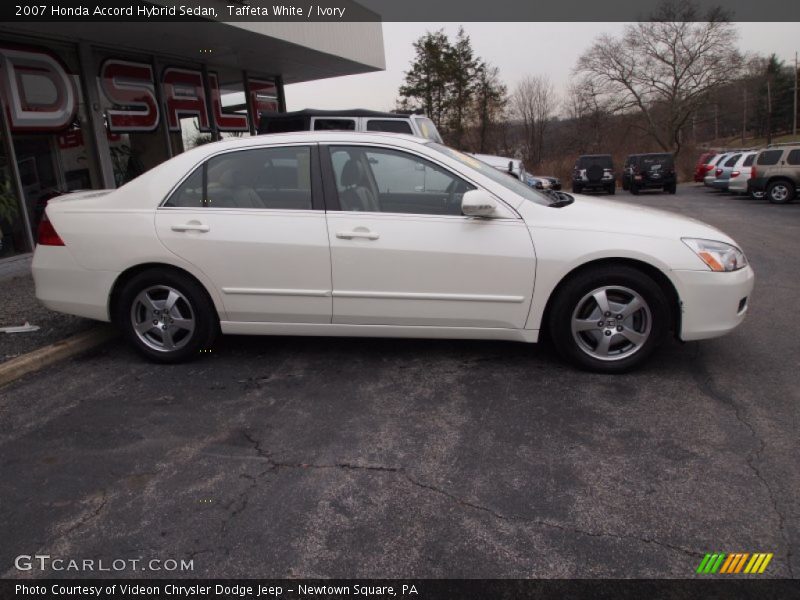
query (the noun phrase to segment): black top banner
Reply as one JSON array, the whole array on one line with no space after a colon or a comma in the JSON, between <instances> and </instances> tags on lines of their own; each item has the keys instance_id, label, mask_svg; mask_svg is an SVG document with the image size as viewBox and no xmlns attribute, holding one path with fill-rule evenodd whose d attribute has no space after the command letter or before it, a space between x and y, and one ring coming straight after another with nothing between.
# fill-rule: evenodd
<instances>
[{"instance_id":1,"label":"black top banner","mask_svg":"<svg viewBox=\"0 0 800 600\"><path fill-rule=\"evenodd\" d=\"M402 22L621 22L649 20L666 1L680 6L680 0L559 0L550 2L523 0L361 0L357 2L345 0L164 0L147 2L143 0L14 0L0 3L0 21L15 22L136 21L185 21L202 20L268 22L358 22L369 21ZM706 21L721 11L729 20L748 22L800 22L800 2L783 0L689 0L694 12L680 20Z\"/></svg>"},{"instance_id":2,"label":"black top banner","mask_svg":"<svg viewBox=\"0 0 800 600\"><path fill-rule=\"evenodd\" d=\"M40 579L11 580L0 580L0 595L1 599L61 600L78 598L112 600L139 600L170 599L215 600L228 599L251 600L537 600L627 599L714 600L788 600L800 597L800 581L767 579L621 580L316 580L291 579L189 580Z\"/></svg>"}]
</instances>

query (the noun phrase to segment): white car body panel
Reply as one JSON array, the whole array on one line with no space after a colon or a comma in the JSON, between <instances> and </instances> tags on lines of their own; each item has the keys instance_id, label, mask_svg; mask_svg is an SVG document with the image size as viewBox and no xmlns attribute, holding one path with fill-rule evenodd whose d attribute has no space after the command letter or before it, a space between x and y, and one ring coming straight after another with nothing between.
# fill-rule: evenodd
<instances>
[{"instance_id":1,"label":"white car body panel","mask_svg":"<svg viewBox=\"0 0 800 600\"><path fill-rule=\"evenodd\" d=\"M752 163L748 166L744 166L744 163L748 157L754 157L759 153L755 152L744 152L731 171L735 172L739 171L739 175L735 177L731 176L728 183L728 191L736 193L747 193L747 183L750 178L752 169Z\"/></svg>"},{"instance_id":2,"label":"white car body panel","mask_svg":"<svg viewBox=\"0 0 800 600\"><path fill-rule=\"evenodd\" d=\"M39 300L52 309L100 320L109 320L109 296L118 277L128 269L149 263L179 267L195 277L211 295L224 333L468 338L537 341L547 303L559 283L572 271L592 261L608 259L636 260L658 270L674 286L682 306L680 338L687 340L721 335L739 324L747 311L737 309L754 285L750 266L732 273L713 273L680 238L694 237L736 244L727 235L705 224L678 215L580 195L569 206L554 208L534 203L483 174L409 136L337 132L303 132L227 140L202 146L161 164L118 190L70 194L50 202L46 213L66 246L38 246L32 266ZM498 218L328 211L158 208L184 176L212 155L228 151L300 143L379 145L423 156L498 198ZM172 227L196 221L209 230L174 232ZM352 231L379 235L375 238L336 236Z\"/></svg>"}]
</instances>

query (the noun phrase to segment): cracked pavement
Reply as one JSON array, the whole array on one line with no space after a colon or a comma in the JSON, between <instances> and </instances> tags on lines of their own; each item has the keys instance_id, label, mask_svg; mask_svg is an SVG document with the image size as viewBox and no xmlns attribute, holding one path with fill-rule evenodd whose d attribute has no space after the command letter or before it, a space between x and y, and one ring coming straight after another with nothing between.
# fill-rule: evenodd
<instances>
[{"instance_id":1,"label":"cracked pavement","mask_svg":"<svg viewBox=\"0 0 800 600\"><path fill-rule=\"evenodd\" d=\"M666 207L721 227L743 245L757 273L756 285L747 322L727 338L687 344L669 342L643 371L617 377L576 372L551 356L550 347L494 342L303 338L222 338L210 356L186 365L156 366L142 361L121 341L29 376L0 391L0 570L5 577L36 577L53 573L15 571L13 561L18 554L48 554L68 558L193 559L194 571L174 574L189 577L690 577L705 552L774 552L767 577L796 577L799 573L798 370L797 327L792 316L800 288L800 203L780 207L683 186L677 196L619 194L616 201ZM160 573L125 571L117 575L146 576Z\"/></svg>"}]
</instances>

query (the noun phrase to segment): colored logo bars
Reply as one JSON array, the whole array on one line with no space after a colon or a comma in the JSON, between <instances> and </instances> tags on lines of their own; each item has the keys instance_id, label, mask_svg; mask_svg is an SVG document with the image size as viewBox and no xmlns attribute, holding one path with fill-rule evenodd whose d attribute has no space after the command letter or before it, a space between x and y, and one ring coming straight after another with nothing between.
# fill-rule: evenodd
<instances>
[{"instance_id":1,"label":"colored logo bars","mask_svg":"<svg viewBox=\"0 0 800 600\"><path fill-rule=\"evenodd\" d=\"M701 574L736 574L740 573L749 574L759 574L763 573L773 557L773 553L756 553L752 554L746 553L707 553L697 568L696 573Z\"/></svg>"}]
</instances>

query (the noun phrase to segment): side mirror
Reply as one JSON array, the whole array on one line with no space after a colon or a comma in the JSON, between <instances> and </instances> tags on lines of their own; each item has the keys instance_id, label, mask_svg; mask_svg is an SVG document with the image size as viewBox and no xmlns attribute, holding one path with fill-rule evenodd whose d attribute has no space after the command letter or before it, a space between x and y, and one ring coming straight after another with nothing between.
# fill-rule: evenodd
<instances>
[{"instance_id":1,"label":"side mirror","mask_svg":"<svg viewBox=\"0 0 800 600\"><path fill-rule=\"evenodd\" d=\"M484 190L477 189L468 191L463 194L461 205L462 213L467 216L478 217L490 217L494 215L497 207L497 202L493 196Z\"/></svg>"}]
</instances>

